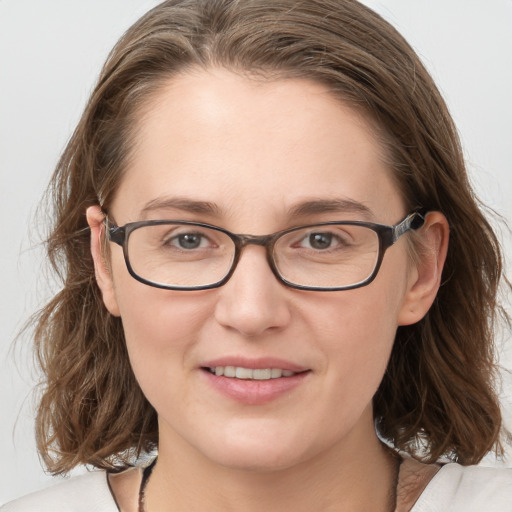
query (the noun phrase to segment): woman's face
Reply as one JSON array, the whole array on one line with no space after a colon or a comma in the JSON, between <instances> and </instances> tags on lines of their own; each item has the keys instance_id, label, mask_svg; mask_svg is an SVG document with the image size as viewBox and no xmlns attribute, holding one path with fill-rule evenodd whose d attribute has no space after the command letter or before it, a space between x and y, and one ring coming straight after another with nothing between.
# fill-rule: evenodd
<instances>
[{"instance_id":1,"label":"woman's face","mask_svg":"<svg viewBox=\"0 0 512 512\"><path fill-rule=\"evenodd\" d=\"M221 288L199 291L171 291L154 288L136 281L128 273L120 247L111 243L111 277L99 263L100 284L108 310L122 318L130 360L141 388L159 415L161 451L171 446L176 453L193 454L228 467L251 469L286 468L338 450L360 449L374 433L371 400L384 374L398 324L412 322L411 290L418 275L415 267L408 262L405 236L387 251L377 278L370 285L349 291L323 292L302 291L286 287L277 280L268 265L262 246L247 246L231 279ZM364 220L394 225L407 213L367 120L332 97L323 86L306 80L257 81L222 70L196 71L177 77L156 95L141 115L134 152L109 212L118 225L146 219L180 219L210 223L237 233L264 235L298 225L335 220ZM260 381L213 375L206 369L222 365L252 369L280 368L294 372L293 376ZM92 212L88 212L94 238L100 231Z\"/></svg>"}]
</instances>

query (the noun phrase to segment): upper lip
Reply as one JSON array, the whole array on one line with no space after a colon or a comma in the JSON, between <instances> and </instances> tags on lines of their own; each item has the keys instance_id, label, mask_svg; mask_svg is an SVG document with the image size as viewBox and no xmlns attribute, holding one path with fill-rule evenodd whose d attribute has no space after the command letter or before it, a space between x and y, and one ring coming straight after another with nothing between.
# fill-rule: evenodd
<instances>
[{"instance_id":1,"label":"upper lip","mask_svg":"<svg viewBox=\"0 0 512 512\"><path fill-rule=\"evenodd\" d=\"M239 367L251 369L276 369L287 370L298 373L308 370L307 368L295 363L283 359L271 357L249 358L241 356L227 356L208 361L201 365L202 367L206 368L227 367L225 366Z\"/></svg>"}]
</instances>

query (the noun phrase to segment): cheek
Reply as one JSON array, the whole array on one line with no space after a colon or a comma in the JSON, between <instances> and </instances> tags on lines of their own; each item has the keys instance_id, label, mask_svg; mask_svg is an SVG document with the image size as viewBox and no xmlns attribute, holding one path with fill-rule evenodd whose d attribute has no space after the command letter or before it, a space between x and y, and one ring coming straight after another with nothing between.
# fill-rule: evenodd
<instances>
[{"instance_id":1,"label":"cheek","mask_svg":"<svg viewBox=\"0 0 512 512\"><path fill-rule=\"evenodd\" d=\"M393 345L398 324L398 317L405 294L406 276L403 271L390 273L383 265L383 272L368 286L353 290L340 292L337 297L332 297L327 294L319 295L312 300L309 308L304 309L310 311L310 323L315 322L317 326L318 340L324 340L317 345L323 352L327 367L331 369L330 377L337 380L331 388L344 395L343 400L364 402L370 400L377 389L384 374Z\"/></svg>"},{"instance_id":2,"label":"cheek","mask_svg":"<svg viewBox=\"0 0 512 512\"><path fill-rule=\"evenodd\" d=\"M368 393L368 386L376 390L385 370L393 344L396 332L396 325L388 309L388 304L386 300L381 301L372 296L363 301L349 299L330 313L340 319L327 335L328 339L332 340L329 350L329 365L338 365L342 370L338 374L343 381L343 389L349 389L352 395L357 398L360 393Z\"/></svg>"},{"instance_id":3,"label":"cheek","mask_svg":"<svg viewBox=\"0 0 512 512\"><path fill-rule=\"evenodd\" d=\"M138 281L129 274L121 251L112 254L112 270L115 296L119 309L126 337L128 348L134 350L139 346L154 350L159 349L164 349L174 340L186 340L189 329L198 319L202 310L201 304L194 292L189 294L152 287Z\"/></svg>"},{"instance_id":4,"label":"cheek","mask_svg":"<svg viewBox=\"0 0 512 512\"><path fill-rule=\"evenodd\" d=\"M212 316L210 304L196 292L185 293L158 289L138 282L126 273L116 279L115 291L123 325L128 352L135 375L143 387L144 382L159 381L156 377L169 379L176 367L184 367L192 358L196 337L202 326Z\"/></svg>"},{"instance_id":5,"label":"cheek","mask_svg":"<svg viewBox=\"0 0 512 512\"><path fill-rule=\"evenodd\" d=\"M333 296L329 294L319 295L313 298L305 309L311 311L310 318L311 322L315 321L324 338L337 340L343 344L349 344L355 353L361 350L371 351L381 345L392 342L398 323L398 317L404 295L402 282L386 282L384 274L381 279L379 275L375 281L368 286L348 291L334 292L338 296Z\"/></svg>"}]
</instances>

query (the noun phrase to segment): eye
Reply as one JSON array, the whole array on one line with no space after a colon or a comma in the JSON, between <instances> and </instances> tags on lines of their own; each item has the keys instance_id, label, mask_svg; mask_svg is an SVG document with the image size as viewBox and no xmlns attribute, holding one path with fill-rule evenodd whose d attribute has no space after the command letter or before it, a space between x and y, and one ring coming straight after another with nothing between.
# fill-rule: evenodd
<instances>
[{"instance_id":1,"label":"eye","mask_svg":"<svg viewBox=\"0 0 512 512\"><path fill-rule=\"evenodd\" d=\"M182 233L171 238L166 242L167 244L178 248L184 250L190 250L207 247L211 245L207 237L200 233L195 233Z\"/></svg>"},{"instance_id":2,"label":"eye","mask_svg":"<svg viewBox=\"0 0 512 512\"><path fill-rule=\"evenodd\" d=\"M333 233L311 233L307 238L307 242L310 247L314 249L321 250L329 248L331 246L333 238Z\"/></svg>"},{"instance_id":3,"label":"eye","mask_svg":"<svg viewBox=\"0 0 512 512\"><path fill-rule=\"evenodd\" d=\"M331 249L340 249L345 247L350 244L349 235L339 230L335 233L331 231L311 231L306 233L297 244L297 246L305 249L311 249L317 251L323 251Z\"/></svg>"}]
</instances>

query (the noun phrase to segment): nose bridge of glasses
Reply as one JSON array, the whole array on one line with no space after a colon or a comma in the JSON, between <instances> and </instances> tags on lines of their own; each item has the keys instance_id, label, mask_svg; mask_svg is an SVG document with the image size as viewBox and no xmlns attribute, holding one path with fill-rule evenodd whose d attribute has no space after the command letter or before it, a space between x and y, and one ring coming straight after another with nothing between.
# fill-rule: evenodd
<instances>
[{"instance_id":1,"label":"nose bridge of glasses","mask_svg":"<svg viewBox=\"0 0 512 512\"><path fill-rule=\"evenodd\" d=\"M268 248L271 245L275 235L249 235L243 234L237 236L238 246L239 244L240 249L248 245L257 245Z\"/></svg>"},{"instance_id":2,"label":"nose bridge of glasses","mask_svg":"<svg viewBox=\"0 0 512 512\"><path fill-rule=\"evenodd\" d=\"M277 237L277 234L263 235L253 235L241 234L234 237L235 244L237 247L237 254L233 262L235 268L236 267L241 256L242 250L248 245L254 245L262 247L266 252L267 261L273 273L276 273L275 265L273 261L272 249Z\"/></svg>"},{"instance_id":3,"label":"nose bridge of glasses","mask_svg":"<svg viewBox=\"0 0 512 512\"><path fill-rule=\"evenodd\" d=\"M267 263L270 269L278 281L285 284L277 269L273 257L273 247L277 239L280 235L280 233L273 233L275 234L263 235L250 235L244 234L232 235L231 237L234 242L237 249L233 260L231 269L224 282L231 278L235 271L241 258L242 250L248 245L254 245L262 247L265 250Z\"/></svg>"}]
</instances>

